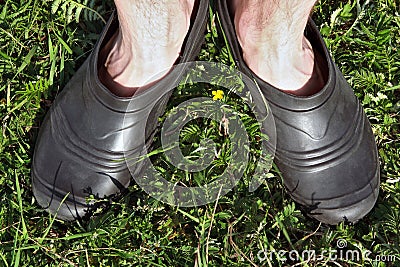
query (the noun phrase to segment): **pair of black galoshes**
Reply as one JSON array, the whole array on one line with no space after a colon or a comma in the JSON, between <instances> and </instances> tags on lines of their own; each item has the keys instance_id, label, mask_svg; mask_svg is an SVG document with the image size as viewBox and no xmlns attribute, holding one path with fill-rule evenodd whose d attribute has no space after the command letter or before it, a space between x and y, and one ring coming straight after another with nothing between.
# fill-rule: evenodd
<instances>
[{"instance_id":1,"label":"pair of black galoshes","mask_svg":"<svg viewBox=\"0 0 400 267\"><path fill-rule=\"evenodd\" d=\"M258 78L246 65L243 59L227 4L227 0L219 0L216 6L222 26L240 71L252 78L258 85L269 105L275 118L277 142L275 161L281 172L285 186L293 199L304 207L310 216L328 224L336 224L342 221L356 222L363 217L373 208L378 196L380 175L377 148L369 121L350 87L333 61L316 26L310 18L305 34L316 52L322 55L327 76L326 84L322 90L308 97L300 97L284 93ZM107 24L92 53L54 102L41 127L36 146L32 166L33 192L39 204L61 219L72 220L84 216L96 205L86 199L90 195L100 199L113 196L124 190L130 184L131 175L140 175L142 169L147 167L139 162L128 171L126 158L137 158L143 155L151 143L159 119L171 94L162 95L158 92L172 82L169 74L150 88L129 98L115 97L98 79L98 53L118 27L118 20L114 15ZM204 34L209 12L209 2L202 0L197 2L189 32L183 47L179 63L189 62L195 59L204 40ZM130 136L129 141L123 140L122 135Z\"/></svg>"}]
</instances>

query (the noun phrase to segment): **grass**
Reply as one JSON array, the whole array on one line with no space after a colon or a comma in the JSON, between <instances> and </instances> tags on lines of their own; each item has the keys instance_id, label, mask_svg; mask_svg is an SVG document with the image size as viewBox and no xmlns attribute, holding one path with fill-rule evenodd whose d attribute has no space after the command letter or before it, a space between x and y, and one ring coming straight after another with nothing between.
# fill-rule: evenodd
<instances>
[{"instance_id":1,"label":"grass","mask_svg":"<svg viewBox=\"0 0 400 267\"><path fill-rule=\"evenodd\" d=\"M35 140L44 115L58 93L89 54L111 10L112 1L80 1L61 0L47 1L29 0L25 1L3 0L0 4L0 111L1 116L0 155L0 266L289 266L400 266L400 133L399 129L400 97L400 3L396 0L361 1L357 0L341 1L322 0L316 7L313 15L336 61L360 99L372 124L380 153L382 183L378 202L372 213L355 225L326 226L305 217L285 192L278 170L274 169L264 185L253 193L247 191L248 178L240 182L233 192L208 205L195 208L176 208L161 203L149 197L136 185L132 184L127 195L117 202L112 202L108 210L98 212L90 221L69 223L58 220L42 211L34 200L31 189L30 166ZM291 262L289 255L275 254L262 260L257 256L266 256L261 251L315 250L317 254L337 248L338 241L347 243L346 249L364 252L371 251L370 259L351 260L343 258L331 259L326 252L314 260L305 258ZM212 18L204 47L200 56L201 60L216 61L231 64L229 54L212 26L216 21ZM201 137L221 138L212 122L203 126L189 125L182 135L189 141L182 144L184 150L191 152ZM227 162L214 163L218 168L207 176L200 174L186 177L169 165L162 155L154 159L164 175L196 184L218 174ZM212 97L211 88L198 87L191 90L178 89L174 96L175 101L201 95ZM257 132L251 132L250 137L256 140ZM221 159L227 160L230 154L226 152ZM250 117L247 129L253 125ZM227 145L222 140L220 150Z\"/></svg>"}]
</instances>

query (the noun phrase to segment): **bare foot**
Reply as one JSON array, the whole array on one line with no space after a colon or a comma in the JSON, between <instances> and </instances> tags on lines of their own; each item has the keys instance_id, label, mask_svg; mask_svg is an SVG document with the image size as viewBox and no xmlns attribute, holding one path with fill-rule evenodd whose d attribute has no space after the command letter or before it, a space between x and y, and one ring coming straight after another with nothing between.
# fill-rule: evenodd
<instances>
[{"instance_id":1,"label":"bare foot","mask_svg":"<svg viewBox=\"0 0 400 267\"><path fill-rule=\"evenodd\" d=\"M251 70L259 77L273 86L288 93L303 95L309 95L316 92L315 87L322 88L323 84L322 78L318 78L318 72L314 67L314 52L310 43L303 34L307 23L309 14L315 2L314 0L301 1L297 0L278 0L274 1L246 0L232 0L232 11L234 14L234 21L239 42L242 48L244 60Z\"/></svg>"},{"instance_id":2,"label":"bare foot","mask_svg":"<svg viewBox=\"0 0 400 267\"><path fill-rule=\"evenodd\" d=\"M158 1L138 0L115 0L118 14L119 26L119 30L109 42L103 50L107 52L104 61L104 65L100 67L99 73L101 81L115 94L121 96L132 96L138 88L148 85L155 82L161 78L169 71L176 61L179 56L184 40L188 32L190 25L190 19L195 0L162 0Z\"/></svg>"}]
</instances>

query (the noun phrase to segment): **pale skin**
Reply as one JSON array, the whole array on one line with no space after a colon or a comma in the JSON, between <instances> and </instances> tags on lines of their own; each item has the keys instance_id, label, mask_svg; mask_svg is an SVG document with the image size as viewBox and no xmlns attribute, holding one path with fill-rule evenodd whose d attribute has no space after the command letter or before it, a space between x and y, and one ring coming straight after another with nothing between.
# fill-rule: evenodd
<instances>
[{"instance_id":1,"label":"pale skin","mask_svg":"<svg viewBox=\"0 0 400 267\"><path fill-rule=\"evenodd\" d=\"M108 44L109 50L104 55L104 64L100 70L100 74L104 73L112 80L105 82L107 87L114 93L120 96L132 96L137 88L151 84L160 79L175 63L179 55L190 25L190 19L195 0L115 0L120 26L118 32ZM231 9L239 42L242 48L244 60L252 71L262 79L280 90L296 94L307 94L303 88L311 78L314 68L314 53L310 43L304 36L304 31L311 11L316 1L312 0L231 0Z\"/></svg>"}]
</instances>

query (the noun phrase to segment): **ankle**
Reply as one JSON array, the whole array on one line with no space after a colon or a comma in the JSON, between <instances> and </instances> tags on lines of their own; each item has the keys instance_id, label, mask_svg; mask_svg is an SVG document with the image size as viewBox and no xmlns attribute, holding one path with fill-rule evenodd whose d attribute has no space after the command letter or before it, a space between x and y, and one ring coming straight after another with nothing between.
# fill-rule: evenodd
<instances>
[{"instance_id":1,"label":"ankle","mask_svg":"<svg viewBox=\"0 0 400 267\"><path fill-rule=\"evenodd\" d=\"M125 40L123 35L119 34L116 38L116 40L112 46L104 63L104 66L107 70L113 80L127 87L141 87L160 78L172 67L177 59L178 59L181 47L175 44L161 45L156 45L152 46L148 44L134 45Z\"/></svg>"},{"instance_id":2,"label":"ankle","mask_svg":"<svg viewBox=\"0 0 400 267\"><path fill-rule=\"evenodd\" d=\"M271 42L267 45L262 44L256 45L250 44L252 45L244 44L242 47L244 60L250 69L260 78L278 89L285 91L293 91L303 87L309 80L313 74L314 66L314 53L312 48L308 41L304 37L303 46L295 46L291 43L287 43L283 45L279 42L275 43Z\"/></svg>"},{"instance_id":3,"label":"ankle","mask_svg":"<svg viewBox=\"0 0 400 267\"><path fill-rule=\"evenodd\" d=\"M105 85L114 93L120 96L130 96L136 91L138 87L144 87L157 81L165 75L171 68L179 57L182 46L190 25L190 18L194 3L194 0L171 1L160 1L156 4L151 1L146 1L137 0L133 1L115 1L117 6L119 23L119 29L102 50L100 54L101 60L100 71L102 83L106 79Z\"/></svg>"},{"instance_id":4,"label":"ankle","mask_svg":"<svg viewBox=\"0 0 400 267\"><path fill-rule=\"evenodd\" d=\"M242 48L244 61L253 72L263 80L280 90L293 92L307 84L311 78L314 70L314 53L311 45L304 35L304 30L308 20L308 15L314 0L310 0L306 1L310 7L303 8L300 1L292 1L282 0L276 1L238 0L232 0L231 5L238 41Z\"/></svg>"}]
</instances>

